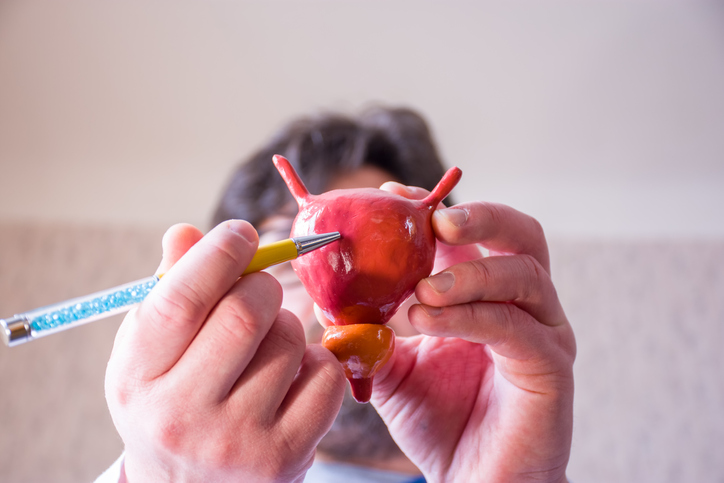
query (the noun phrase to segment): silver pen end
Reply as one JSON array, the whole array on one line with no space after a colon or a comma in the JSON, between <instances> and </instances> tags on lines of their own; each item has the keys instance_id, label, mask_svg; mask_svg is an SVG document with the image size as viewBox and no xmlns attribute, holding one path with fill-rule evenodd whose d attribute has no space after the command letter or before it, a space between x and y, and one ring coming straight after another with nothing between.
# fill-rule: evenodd
<instances>
[{"instance_id":1,"label":"silver pen end","mask_svg":"<svg viewBox=\"0 0 724 483\"><path fill-rule=\"evenodd\" d=\"M317 235L313 235L293 237L294 242L297 248L298 255L302 255L309 252L326 245L341 238L341 234L338 232L333 232Z\"/></svg>"},{"instance_id":2,"label":"silver pen end","mask_svg":"<svg viewBox=\"0 0 724 483\"><path fill-rule=\"evenodd\" d=\"M23 343L31 339L31 331L27 319L19 316L15 316L8 319L0 319L0 337L5 344L10 347Z\"/></svg>"}]
</instances>

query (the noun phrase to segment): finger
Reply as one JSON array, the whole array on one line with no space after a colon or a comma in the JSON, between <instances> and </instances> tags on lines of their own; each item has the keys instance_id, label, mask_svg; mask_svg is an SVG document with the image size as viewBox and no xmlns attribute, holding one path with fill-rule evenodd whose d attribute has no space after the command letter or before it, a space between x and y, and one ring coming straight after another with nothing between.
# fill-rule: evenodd
<instances>
[{"instance_id":1,"label":"finger","mask_svg":"<svg viewBox=\"0 0 724 483\"><path fill-rule=\"evenodd\" d=\"M315 302L313 309L314 309L314 313L320 325L325 328L334 325L334 323Z\"/></svg>"},{"instance_id":2,"label":"finger","mask_svg":"<svg viewBox=\"0 0 724 483\"><path fill-rule=\"evenodd\" d=\"M390 181L383 183L380 187L381 190L390 192L399 195L408 199L420 200L423 199L431 193L423 188L412 186L407 186L397 182ZM445 205L440 204L441 207Z\"/></svg>"},{"instance_id":3,"label":"finger","mask_svg":"<svg viewBox=\"0 0 724 483\"><path fill-rule=\"evenodd\" d=\"M435 307L423 305L416 305L411 308L408 314L412 325L423 334L438 337L454 337L477 343L489 345L493 351L505 357L518 360L527 360L545 358L556 352L553 348L551 333L555 329L538 323L531 315L512 304L489 302L476 302L472 303L442 307Z\"/></svg>"},{"instance_id":4,"label":"finger","mask_svg":"<svg viewBox=\"0 0 724 483\"><path fill-rule=\"evenodd\" d=\"M162 260L156 272L156 275L162 275L172 267L188 250L192 246L202 238L203 234L195 227L189 224L176 224L169 228L165 233L162 239ZM120 345L121 341L125 335L130 322L126 323L124 320L117 332L113 350ZM129 322L135 315L135 308L129 314Z\"/></svg>"},{"instance_id":5,"label":"finger","mask_svg":"<svg viewBox=\"0 0 724 483\"><path fill-rule=\"evenodd\" d=\"M238 406L239 410L264 417L273 418L288 392L302 361L305 352L306 342L301 322L291 312L283 310L278 315L245 370L232 389L229 400L230 404Z\"/></svg>"},{"instance_id":6,"label":"finger","mask_svg":"<svg viewBox=\"0 0 724 483\"><path fill-rule=\"evenodd\" d=\"M566 318L551 278L536 259L529 255L488 257L458 264L448 268L442 272L422 280L416 287L415 295L421 303L431 306L442 307L462 304L479 301L490 302L509 302L533 316L533 318L546 325L554 326L566 323Z\"/></svg>"},{"instance_id":7,"label":"finger","mask_svg":"<svg viewBox=\"0 0 724 483\"><path fill-rule=\"evenodd\" d=\"M450 208L435 210L432 219L433 227L439 240L450 245L480 244L491 251L491 253L532 255L539 262L546 272L550 273L550 263L547 244L542 227L537 220L508 206L495 203L477 201L456 205Z\"/></svg>"},{"instance_id":8,"label":"finger","mask_svg":"<svg viewBox=\"0 0 724 483\"><path fill-rule=\"evenodd\" d=\"M162 260L157 270L156 274L164 274L194 245L203 237L202 232L192 225L182 223L174 225L167 230L162 239Z\"/></svg>"},{"instance_id":9,"label":"finger","mask_svg":"<svg viewBox=\"0 0 724 483\"><path fill-rule=\"evenodd\" d=\"M236 281L250 261L258 245L258 237L251 224L238 220L231 220L220 224L189 249L185 255L172 266L138 308L124 338L125 353L128 361L133 361L136 378L152 379L166 372L179 360L211 310Z\"/></svg>"},{"instance_id":10,"label":"finger","mask_svg":"<svg viewBox=\"0 0 724 483\"><path fill-rule=\"evenodd\" d=\"M304 448L311 445L316 446L320 439L329 431L336 416L339 412L347 383L341 365L330 351L318 344L309 344L306 349L299 371L278 413L278 417L283 433L287 435L295 447Z\"/></svg>"},{"instance_id":11,"label":"finger","mask_svg":"<svg viewBox=\"0 0 724 483\"><path fill-rule=\"evenodd\" d=\"M192 384L198 397L215 402L219 402L226 399L239 378L259 349L265 337L270 337L270 329L273 325L280 309L282 297L281 287L270 275L263 273L254 273L243 277L229 290L214 308L183 355L168 374L173 383L181 386Z\"/></svg>"}]
</instances>

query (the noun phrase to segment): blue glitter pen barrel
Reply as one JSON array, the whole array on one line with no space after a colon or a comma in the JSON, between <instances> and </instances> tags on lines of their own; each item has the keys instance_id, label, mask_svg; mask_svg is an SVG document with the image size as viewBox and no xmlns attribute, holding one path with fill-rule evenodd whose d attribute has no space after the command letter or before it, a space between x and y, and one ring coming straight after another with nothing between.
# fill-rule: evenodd
<instances>
[{"instance_id":1,"label":"blue glitter pen barrel","mask_svg":"<svg viewBox=\"0 0 724 483\"><path fill-rule=\"evenodd\" d=\"M156 276L151 276L143 279L85 296L76 298L30 311L4 320L2 326L2 337L8 346L13 346L37 338L90 322L115 315L129 310L140 303L144 299L160 279Z\"/></svg>"},{"instance_id":2,"label":"blue glitter pen barrel","mask_svg":"<svg viewBox=\"0 0 724 483\"><path fill-rule=\"evenodd\" d=\"M10 347L38 338L127 311L143 301L160 279L162 275L149 277L89 295L76 298L19 314L7 319L0 319L0 338ZM300 236L259 247L242 275L262 270L276 264L292 260L304 254L322 247L341 238L340 232Z\"/></svg>"}]
</instances>

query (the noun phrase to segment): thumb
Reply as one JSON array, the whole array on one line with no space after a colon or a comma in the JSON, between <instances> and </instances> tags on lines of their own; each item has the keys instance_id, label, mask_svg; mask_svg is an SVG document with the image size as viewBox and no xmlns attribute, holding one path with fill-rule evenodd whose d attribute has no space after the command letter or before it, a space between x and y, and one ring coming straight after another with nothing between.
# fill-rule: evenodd
<instances>
[{"instance_id":1,"label":"thumb","mask_svg":"<svg viewBox=\"0 0 724 483\"><path fill-rule=\"evenodd\" d=\"M165 274L185 253L203 237L203 233L195 227L189 224L182 223L174 225L167 230L162 239L162 260L156 272L157 275Z\"/></svg>"},{"instance_id":2,"label":"thumb","mask_svg":"<svg viewBox=\"0 0 724 483\"><path fill-rule=\"evenodd\" d=\"M315 302L314 307L314 312L317 319L320 324L325 328L334 325L334 323Z\"/></svg>"},{"instance_id":3,"label":"thumb","mask_svg":"<svg viewBox=\"0 0 724 483\"><path fill-rule=\"evenodd\" d=\"M167 273L176 262L195 244L203 237L202 232L192 225L183 223L171 226L165 233L162 239L162 260L155 274L159 276ZM119 328L117 333L112 352L112 357L115 352L117 347L121 345L121 341L124 339L128 329L128 321L134 318L129 316L135 313L135 308L130 311Z\"/></svg>"}]
</instances>

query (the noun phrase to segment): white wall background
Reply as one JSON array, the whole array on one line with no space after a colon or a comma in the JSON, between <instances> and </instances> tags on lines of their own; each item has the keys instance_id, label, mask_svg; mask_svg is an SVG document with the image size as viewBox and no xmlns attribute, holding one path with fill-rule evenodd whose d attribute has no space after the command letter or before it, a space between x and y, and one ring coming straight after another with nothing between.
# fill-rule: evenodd
<instances>
[{"instance_id":1,"label":"white wall background","mask_svg":"<svg viewBox=\"0 0 724 483\"><path fill-rule=\"evenodd\" d=\"M572 2L356 1L129 1L121 2L4 0L0 5L0 218L155 225L186 221L205 226L231 168L291 116L326 108L353 112L371 101L415 106L429 118L447 162L465 169L458 199L488 199L508 203L539 218L552 237L646 237L707 238L724 236L724 9L720 3Z\"/></svg>"}]
</instances>

